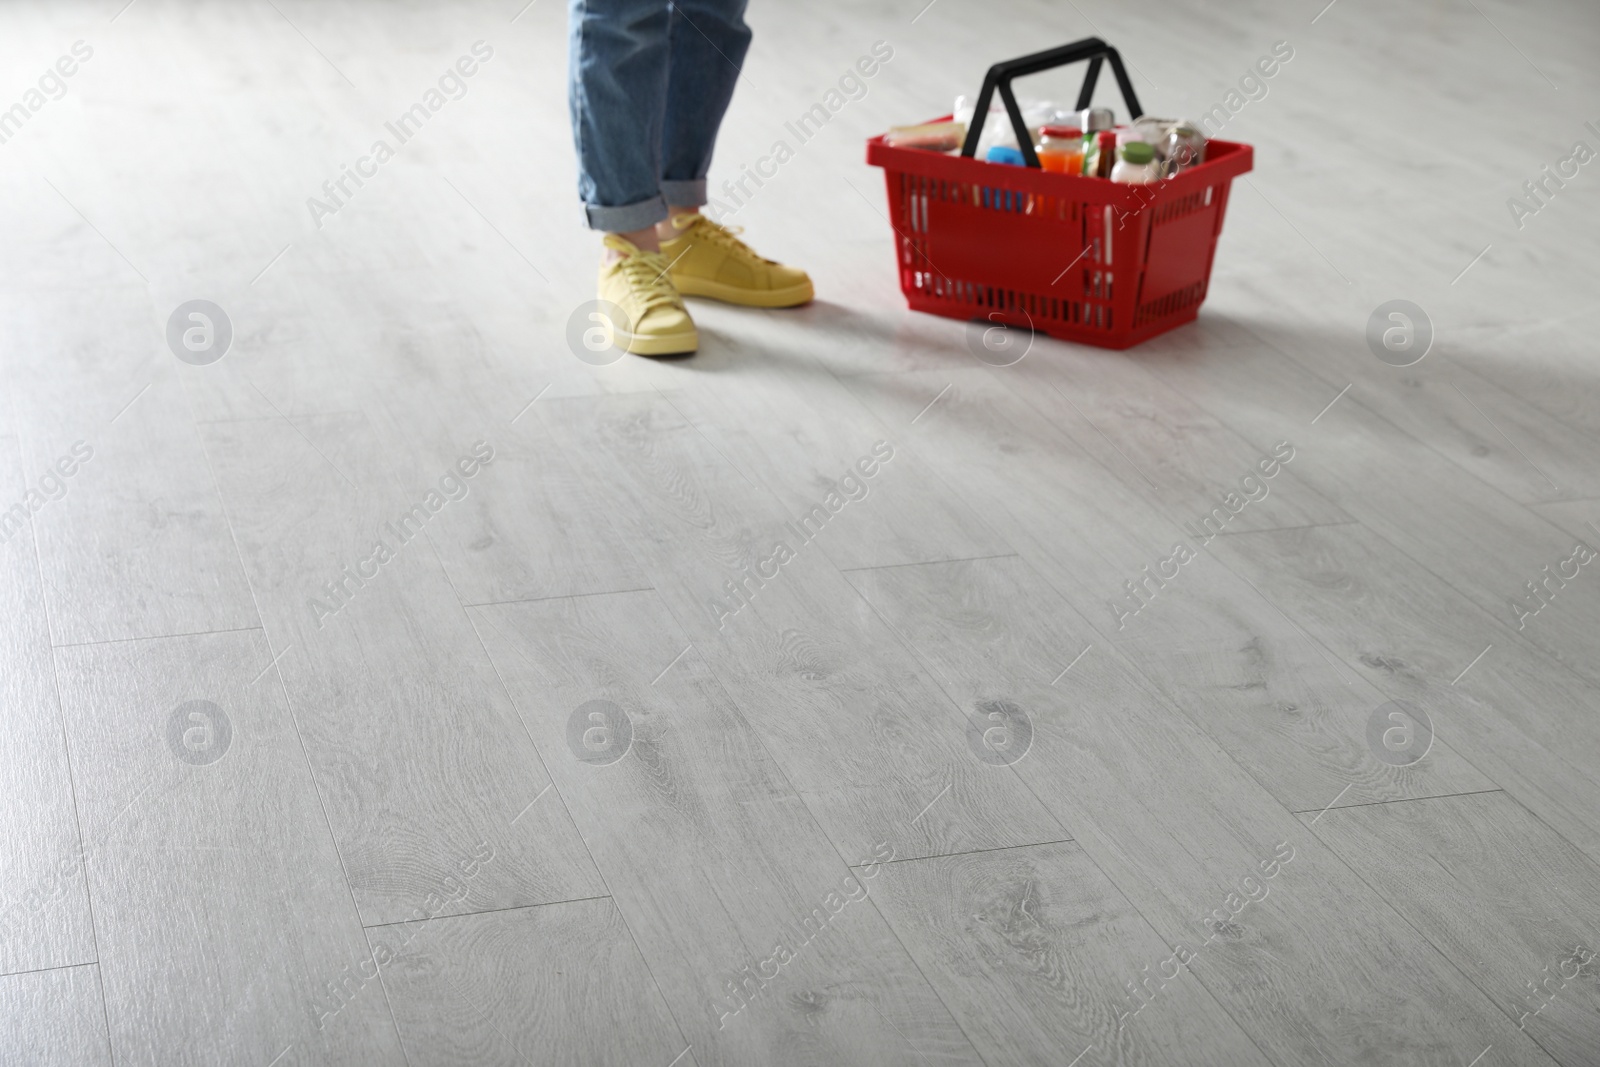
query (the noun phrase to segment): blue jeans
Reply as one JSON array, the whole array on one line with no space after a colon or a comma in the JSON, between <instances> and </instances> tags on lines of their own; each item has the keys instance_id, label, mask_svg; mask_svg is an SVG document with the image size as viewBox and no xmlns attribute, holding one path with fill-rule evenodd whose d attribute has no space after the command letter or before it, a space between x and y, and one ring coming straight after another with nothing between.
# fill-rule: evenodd
<instances>
[{"instance_id":1,"label":"blue jeans","mask_svg":"<svg viewBox=\"0 0 1600 1067\"><path fill-rule=\"evenodd\" d=\"M667 218L667 206L699 206L707 203L706 180L715 141L752 36L743 19L746 0L570 0L569 52L570 110L579 169L579 188L591 229L613 232L637 231Z\"/></svg>"}]
</instances>

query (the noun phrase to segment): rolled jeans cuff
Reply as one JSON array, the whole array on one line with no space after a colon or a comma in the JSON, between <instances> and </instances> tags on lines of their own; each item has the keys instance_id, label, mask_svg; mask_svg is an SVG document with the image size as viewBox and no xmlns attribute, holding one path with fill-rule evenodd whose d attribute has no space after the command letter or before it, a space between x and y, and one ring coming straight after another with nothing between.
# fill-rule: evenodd
<instances>
[{"instance_id":1,"label":"rolled jeans cuff","mask_svg":"<svg viewBox=\"0 0 1600 1067\"><path fill-rule=\"evenodd\" d=\"M700 207L708 203L706 178L696 180L664 180L660 182L661 192L667 204L674 207Z\"/></svg>"},{"instance_id":2,"label":"rolled jeans cuff","mask_svg":"<svg viewBox=\"0 0 1600 1067\"><path fill-rule=\"evenodd\" d=\"M622 206L586 205L589 229L613 233L624 233L642 230L666 219L669 213L666 202L660 194L649 199Z\"/></svg>"}]
</instances>

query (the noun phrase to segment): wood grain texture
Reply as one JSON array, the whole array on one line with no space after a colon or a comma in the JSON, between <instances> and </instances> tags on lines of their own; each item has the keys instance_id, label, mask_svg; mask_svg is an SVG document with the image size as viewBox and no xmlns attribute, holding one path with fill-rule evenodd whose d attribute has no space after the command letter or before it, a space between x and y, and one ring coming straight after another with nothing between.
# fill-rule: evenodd
<instances>
[{"instance_id":1,"label":"wood grain texture","mask_svg":"<svg viewBox=\"0 0 1600 1067\"><path fill-rule=\"evenodd\" d=\"M1600 535L1596 528L1600 526L1600 500L1573 500L1532 506L1532 510L1564 530L1572 537L1594 546Z\"/></svg>"},{"instance_id":2,"label":"wood grain texture","mask_svg":"<svg viewBox=\"0 0 1600 1067\"><path fill-rule=\"evenodd\" d=\"M1116 624L1104 604L1123 593L1121 582L1166 553L1182 530L1180 521L1165 516L1144 490L1133 487L1133 472L1112 473L1082 450L1047 418L983 368L851 376L849 387L913 451L939 470L944 481L978 510L1016 552L1035 562L1056 561L1051 578L1062 577L1061 591L1079 610L1093 611Z\"/></svg>"},{"instance_id":3,"label":"wood grain texture","mask_svg":"<svg viewBox=\"0 0 1600 1067\"><path fill-rule=\"evenodd\" d=\"M1069 842L885 864L873 899L948 1004L957 1005L960 1021L990 1066L1065 1062L1081 1052L1086 1063L1161 1064L1180 1056L1185 1063L1226 1065L1270 1063L1199 982L1176 968L1165 982L1160 962L1172 951L1078 846Z\"/></svg>"},{"instance_id":4,"label":"wood grain texture","mask_svg":"<svg viewBox=\"0 0 1600 1067\"><path fill-rule=\"evenodd\" d=\"M1592 435L1600 434L1600 417L1595 410L1596 392L1587 340L1593 334L1599 310L1592 300L1582 300L1544 316L1505 321L1481 319L1464 329L1458 359L1501 388L1520 396L1557 419ZM1531 352L1537 359L1525 358Z\"/></svg>"},{"instance_id":5,"label":"wood grain texture","mask_svg":"<svg viewBox=\"0 0 1600 1067\"><path fill-rule=\"evenodd\" d=\"M1428 760L1398 765L1372 759L1367 728L1372 712L1387 700L1383 690L1336 657L1317 636L1299 628L1279 607L1276 590L1265 595L1219 565L1200 570L1209 560L1191 565L1197 573L1174 580L1125 630L1111 634L1116 644L1176 707L1180 707L1258 782L1293 811L1319 810L1337 796L1337 806L1495 789L1495 783L1443 738L1436 739ZM1221 562L1232 564L1240 552L1248 555L1256 541L1234 547L1229 535L1211 542Z\"/></svg>"},{"instance_id":6,"label":"wood grain texture","mask_svg":"<svg viewBox=\"0 0 1600 1067\"><path fill-rule=\"evenodd\" d=\"M1483 990L1497 1006L1564 1066L1590 1067L1600 1061L1600 898L1589 890L1600 877L1600 867L1503 792L1332 811L1319 821L1314 831Z\"/></svg>"},{"instance_id":7,"label":"wood grain texture","mask_svg":"<svg viewBox=\"0 0 1600 1067\"><path fill-rule=\"evenodd\" d=\"M686 1047L612 900L602 898L476 915L457 916L385 926L368 932L393 1011L412 1067L583 1062L601 1065L667 1064Z\"/></svg>"},{"instance_id":8,"label":"wood grain texture","mask_svg":"<svg viewBox=\"0 0 1600 1067\"><path fill-rule=\"evenodd\" d=\"M559 789L700 1064L979 1062L969 1042L894 935L862 897L871 893L882 859L919 843L916 829L886 828L881 840L853 853L831 845L764 744L653 592L485 607L474 614L533 734L546 752ZM592 701L610 701L625 717L625 728L607 711L603 728L628 731L632 746L594 756L585 744ZM850 871L845 862L873 862L870 872Z\"/></svg>"},{"instance_id":9,"label":"wood grain texture","mask_svg":"<svg viewBox=\"0 0 1600 1067\"><path fill-rule=\"evenodd\" d=\"M164 282L152 299L164 314L195 296L206 296L222 306L235 333L225 358L205 366L175 365L193 417L198 422L254 418L292 418L359 410L370 395L370 381L357 357L366 338L353 336L350 294L337 281L294 274L292 267L278 274L277 267L289 267L296 249L292 248L253 286L245 276L222 288L212 279L190 278ZM251 268L264 269L280 249L263 248ZM296 315L283 315L281 309L291 305L301 310ZM226 120L218 113L219 126Z\"/></svg>"},{"instance_id":10,"label":"wood grain texture","mask_svg":"<svg viewBox=\"0 0 1600 1067\"><path fill-rule=\"evenodd\" d=\"M1177 711L1142 687L1127 662L1113 650L1095 651L1053 685L1040 666L1056 647L1082 647L1087 628L1022 560L1012 558L852 572L862 594L902 632L952 697L967 709L1003 706L1032 723L1032 747L1012 765L1059 816L1084 850L1174 949L1181 944L1195 951L1194 975L1272 1061L1313 1062L1334 1047L1348 1060L1398 1058L1420 1063L1463 1063L1492 1042L1513 1062L1546 1063L1549 1058L1492 1007L1459 972ZM1274 855L1291 862L1270 869Z\"/></svg>"},{"instance_id":11,"label":"wood grain texture","mask_svg":"<svg viewBox=\"0 0 1600 1067\"><path fill-rule=\"evenodd\" d=\"M56 656L85 836L85 852L112 1045L118 1064L203 1063L248 1057L264 1063L288 1049L283 1063L402 1063L403 1059L388 1008L380 996L358 997L339 1011L323 1014L318 1008L322 985L365 954L365 939L292 721L275 684L251 682L272 657L258 631L59 648Z\"/></svg>"},{"instance_id":12,"label":"wood grain texture","mask_svg":"<svg viewBox=\"0 0 1600 1067\"><path fill-rule=\"evenodd\" d=\"M91 877L0 938L0 970L64 963L91 965L0 976L0 1059L269 1065L411 1061L831 1064L1242 1062L1480 1067L1548 1061L1528 1032L1504 1011L1505 989L1552 966L1540 916L1589 891L1592 875L1548 830L1598 863L1596 588L1587 569L1519 632L1508 601L1600 523L1600 380L1594 362L1597 163L1544 188L1534 216L1506 208L1598 124L1600 24L1585 4L1098 4L751 4L752 49L718 137L708 192L759 253L809 270L819 299L781 311L690 301L702 344L689 360L584 363L565 332L593 291L599 245L574 194L565 4L333 1L0 3L0 292L0 479L36 479L79 439L96 455L34 519L33 570L0 567L0 907L42 898L16 879L48 852L88 848ZM1040 338L1017 366L985 365L968 323L907 310L881 173L861 159L867 137L945 112L996 60L1091 36L1115 43L1152 114L1223 117L1222 136L1254 146L1255 171L1234 182L1199 321L1116 354ZM132 719L135 673L179 686L210 661L162 643L195 631L237 650L224 672L271 694L247 736L274 761L218 796L135 792L163 738ZM1266 450L1287 439L1298 457L1124 627L1111 607ZM728 618L709 605L881 437L896 453ZM480 439L496 456L363 586L340 573ZM572 757L565 719L594 690L627 707L640 731L624 761L596 767ZM178 363L162 337L171 310L196 296L221 303L235 327L229 355L208 367ZM1432 351L1407 369L1378 362L1364 337L1373 309L1397 297L1418 303L1435 327ZM1397 768L1374 758L1364 721L1388 698L1425 708L1439 731L1425 760ZM1204 947L1109 1046L1070 1045L1162 964L1138 945L1142 922L1157 951ZM108 711L92 721L49 698L51 641L86 661L140 654L152 636L161 656L73 683ZM375 174L346 178L403 110L437 87L444 102ZM374 976L377 938L402 929L464 932L448 949ZM1020 764L986 765L983 737L1016 708L1032 714L1038 736ZM870 889L811 936L798 928L849 876ZM367 1040L361 1019L413 976L389 1039ZM494 51L458 93L439 78L480 39ZM1204 930L1248 871L1272 892ZM61 91L41 78L77 39L94 49ZM307 601L333 580L355 595L317 629ZM1393 831L1409 808L1487 813L1439 825ZM1070 100L1077 71L1031 77L1026 94ZM911 915L891 914L887 876L916 873ZM320 852L302 847L305 796L327 813ZM1461 928L1494 925L1480 974ZM1269 881L1258 864L1279 841L1300 851ZM790 127L822 101L830 119L801 143ZM1345 818L1349 864L1316 835ZM65 1006L88 998L102 1020L60 1025ZM867 878L863 858L881 843L901 858ZM89 979L103 966L118 1046ZM1294 57L1243 85L1279 41ZM63 779L90 834L63 820ZM731 981L753 1000L724 1018ZM1124 109L1107 77L1093 102ZM1495 816L1510 798L1537 821Z\"/></svg>"},{"instance_id":13,"label":"wood grain texture","mask_svg":"<svg viewBox=\"0 0 1600 1067\"><path fill-rule=\"evenodd\" d=\"M66 483L61 498L35 516L35 531L54 643L63 644L234 629L257 623L249 591L231 545L224 514L189 414L173 356L165 348L156 313L143 289L121 287L0 298L0 330L5 331L12 386L28 399L16 416L24 470L37 479L81 443L92 455Z\"/></svg>"},{"instance_id":14,"label":"wood grain texture","mask_svg":"<svg viewBox=\"0 0 1600 1067\"><path fill-rule=\"evenodd\" d=\"M78 825L30 520L6 514L14 502L26 502L25 489L33 484L21 476L15 438L0 435L0 619L0 727L0 781L5 782L5 803L0 804L0 974L93 962L95 957L91 921L80 861Z\"/></svg>"},{"instance_id":15,"label":"wood grain texture","mask_svg":"<svg viewBox=\"0 0 1600 1067\"><path fill-rule=\"evenodd\" d=\"M1445 583L1366 529L1346 528L1250 535L1222 547L1298 623L1391 699L1410 701L1430 716L1437 738L1447 742L1497 783L1600 863L1600 837L1592 816L1600 802L1600 775L1591 754L1600 750L1600 731L1593 712L1600 700L1595 685L1577 676L1478 610Z\"/></svg>"},{"instance_id":16,"label":"wood grain texture","mask_svg":"<svg viewBox=\"0 0 1600 1067\"><path fill-rule=\"evenodd\" d=\"M482 441L493 453L493 466L484 471L481 486L430 523L429 536L460 599L469 604L637 589L649 586L614 524L605 521L601 496L580 463L565 453L529 407L552 383L551 378L507 374L491 343L461 309L388 297L370 320L387 360L373 413L374 425L384 440L403 490L419 497ZM525 383L517 392L506 384L519 378Z\"/></svg>"},{"instance_id":17,"label":"wood grain texture","mask_svg":"<svg viewBox=\"0 0 1600 1067\"><path fill-rule=\"evenodd\" d=\"M1250 337L1304 368L1333 391L1351 383L1371 410L1422 441L1459 468L1507 496L1526 504L1595 495L1600 489L1595 460L1600 457L1600 437L1554 417L1518 394L1515 382L1503 384L1477 373L1462 355L1472 347L1444 323L1417 324L1434 330L1433 346L1425 357L1409 367L1394 367L1376 359L1364 341L1365 320L1379 301L1366 294L1311 294L1303 275L1316 268L1306 265L1271 278L1251 278L1241 285L1231 285L1215 310Z\"/></svg>"},{"instance_id":18,"label":"wood grain texture","mask_svg":"<svg viewBox=\"0 0 1600 1067\"><path fill-rule=\"evenodd\" d=\"M985 374L970 372L853 377L851 386L890 419L909 423L912 448L930 457L955 491L972 501L1036 569L1084 613L1097 631L1073 649L1061 649L1052 676L1096 640L1120 647L1158 688L1291 810L1322 807L1337 795L1340 803L1470 790L1490 784L1446 751L1427 768L1391 768L1367 757L1365 719L1381 698L1334 663L1328 651L1294 627L1259 592L1220 564L1212 548L1228 538L1194 536L1225 525L1202 526L1203 514L1163 516L1147 497L1135 492L1138 476L1126 471L1119 477L1096 462L1022 399ZM1180 543L1196 556L1162 581L1160 561ZM924 417L908 422L934 396L939 399ZM1287 477L1295 459L1262 485Z\"/></svg>"},{"instance_id":19,"label":"wood grain texture","mask_svg":"<svg viewBox=\"0 0 1600 1067\"><path fill-rule=\"evenodd\" d=\"M1064 344L1039 336L1034 342L1038 350L1012 367L996 367L992 375L1040 410L1057 426L1066 430L1083 450L1123 477L1133 476L1134 489L1148 491L1163 513L1182 523L1210 513L1229 492L1239 493L1242 478L1265 486L1265 494L1228 520L1227 532L1345 522L1350 516L1312 491L1291 467L1283 467L1271 480L1263 479L1257 466L1264 453L1144 369L1136 356Z\"/></svg>"},{"instance_id":20,"label":"wood grain texture","mask_svg":"<svg viewBox=\"0 0 1600 1067\"><path fill-rule=\"evenodd\" d=\"M1189 396L1260 445L1283 431L1283 417L1240 395L1241 388L1270 389L1309 420L1294 440L1303 455L1294 462L1312 487L1486 610L1516 625L1512 597L1527 596L1524 586L1573 553L1573 537L1508 498L1494 491L1423 443L1372 412L1361 392L1352 390L1313 425L1308 423L1337 393L1232 325L1206 322L1196 330L1163 342L1149 353L1163 375L1181 386ZM1585 573L1527 629L1527 637L1593 681L1600 677L1587 632L1600 623L1600 583ZM1190 356L1201 344L1232 343L1236 359L1199 376Z\"/></svg>"},{"instance_id":21,"label":"wood grain texture","mask_svg":"<svg viewBox=\"0 0 1600 1067\"><path fill-rule=\"evenodd\" d=\"M807 366L804 350L788 354L792 357L731 364L721 376L708 376L672 396L679 413L751 481L772 492L790 519L799 519L830 492L866 494L839 515L817 543L824 555L841 569L999 555L1012 550L964 501L940 481L933 469L913 454L903 452L871 477L863 476L861 462L877 468L871 449L877 441L896 437L836 380Z\"/></svg>"},{"instance_id":22,"label":"wood grain texture","mask_svg":"<svg viewBox=\"0 0 1600 1067\"><path fill-rule=\"evenodd\" d=\"M618 397L595 400L563 400L535 410L557 427L569 452L594 455L596 481L609 489L609 511L619 519L652 582L688 639L700 649L835 846L847 856L865 856L880 840L898 840L900 855L924 855L1062 839L1060 827L1014 777L989 775L970 756L964 718L929 680L906 650L808 539L798 535L766 494L743 479L661 397ZM871 505L871 497L846 506L842 498L828 510ZM745 582L742 601L729 593L736 581ZM830 532L825 524L811 535L819 540Z\"/></svg>"},{"instance_id":23,"label":"wood grain texture","mask_svg":"<svg viewBox=\"0 0 1600 1067\"><path fill-rule=\"evenodd\" d=\"M541 804L513 823L550 782L426 538L418 534L433 510L458 506L437 483L433 502L403 493L386 468L370 426L359 415L207 424L207 443L229 503L231 520L274 646L274 654L319 782L363 920L368 925L441 914L430 902L479 843L490 842L498 857L445 905L445 913L487 910L597 895L604 890L571 823L557 805ZM456 485L488 493L493 466Z\"/></svg>"},{"instance_id":24,"label":"wood grain texture","mask_svg":"<svg viewBox=\"0 0 1600 1067\"><path fill-rule=\"evenodd\" d=\"M112 1063L98 978L93 964L0 976L0 1057L0 1063L8 1067L108 1067Z\"/></svg>"}]
</instances>

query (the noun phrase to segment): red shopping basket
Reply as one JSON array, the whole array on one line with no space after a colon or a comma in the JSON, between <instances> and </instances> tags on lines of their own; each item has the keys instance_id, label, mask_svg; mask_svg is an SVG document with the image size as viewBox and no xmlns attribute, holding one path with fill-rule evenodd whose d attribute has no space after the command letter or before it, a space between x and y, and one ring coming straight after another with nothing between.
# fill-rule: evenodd
<instances>
[{"instance_id":1,"label":"red shopping basket","mask_svg":"<svg viewBox=\"0 0 1600 1067\"><path fill-rule=\"evenodd\" d=\"M1195 318L1205 295L1232 178L1252 169L1250 145L1210 139L1203 163L1151 185L1131 185L1041 170L1010 86L1012 78L1084 60L1090 64L1078 101L1079 109L1088 107L1103 60L1109 61L1132 119L1142 113L1117 51L1096 37L997 64L989 70L960 156L886 145L881 135L868 141L867 163L884 168L902 290L912 309L955 318L1008 324L1087 344L1122 350ZM990 163L972 158L996 88L1014 128L1027 167Z\"/></svg>"}]
</instances>

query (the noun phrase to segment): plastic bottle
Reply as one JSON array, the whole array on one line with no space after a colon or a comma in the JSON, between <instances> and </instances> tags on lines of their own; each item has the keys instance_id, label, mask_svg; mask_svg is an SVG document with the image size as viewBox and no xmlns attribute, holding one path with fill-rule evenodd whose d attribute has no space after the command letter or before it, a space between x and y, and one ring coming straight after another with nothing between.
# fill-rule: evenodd
<instances>
[{"instance_id":1,"label":"plastic bottle","mask_svg":"<svg viewBox=\"0 0 1600 1067\"><path fill-rule=\"evenodd\" d=\"M1035 148L1042 170L1056 173L1081 174L1083 141L1082 131L1076 127L1057 125L1045 125L1040 132L1040 136Z\"/></svg>"},{"instance_id":2,"label":"plastic bottle","mask_svg":"<svg viewBox=\"0 0 1600 1067\"><path fill-rule=\"evenodd\" d=\"M1118 150L1118 158L1109 176L1112 181L1129 184L1145 184L1160 180L1160 165L1156 158L1153 146L1143 141L1130 141Z\"/></svg>"},{"instance_id":3,"label":"plastic bottle","mask_svg":"<svg viewBox=\"0 0 1600 1067\"><path fill-rule=\"evenodd\" d=\"M1025 160L1020 150L1008 145L992 145L988 150L985 157L987 162L1019 166L1025 166Z\"/></svg>"}]
</instances>

